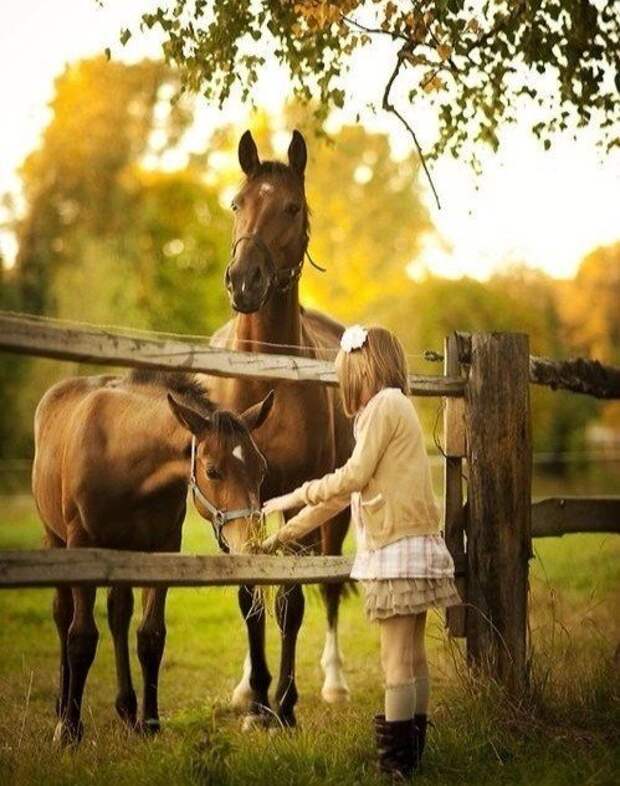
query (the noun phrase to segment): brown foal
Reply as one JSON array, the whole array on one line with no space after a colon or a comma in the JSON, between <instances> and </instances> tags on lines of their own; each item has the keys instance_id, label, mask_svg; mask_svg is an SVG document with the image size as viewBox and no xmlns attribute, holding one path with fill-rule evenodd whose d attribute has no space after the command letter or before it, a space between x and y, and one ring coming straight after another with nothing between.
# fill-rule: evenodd
<instances>
[{"instance_id":1,"label":"brown foal","mask_svg":"<svg viewBox=\"0 0 620 786\"><path fill-rule=\"evenodd\" d=\"M192 460L192 440L195 446L196 507L205 518L213 518L201 499L221 511L237 511L241 517L226 522L222 534L230 551L243 551L252 522L240 513L259 509L261 486L267 463L249 433L263 424L273 404L273 393L239 415L216 410L199 382L189 375L136 372L124 377L103 376L68 379L51 388L41 400L35 416L35 457L33 469L33 493L51 548L101 547L156 552L179 552ZM117 676L116 710L129 726L149 734L159 730L158 675L164 649L166 587L143 589L143 617L137 633L137 649L143 676L143 703L139 721L129 662L128 631L133 609L132 587L114 586L108 592L108 621L113 636ZM79 742L82 736L81 705L87 675L95 655L98 633L93 614L96 588L77 586L58 588L54 600L54 616L60 640L60 673L55 740L63 745Z\"/></svg>"},{"instance_id":2,"label":"brown foal","mask_svg":"<svg viewBox=\"0 0 620 786\"><path fill-rule=\"evenodd\" d=\"M231 260L226 272L226 284L236 316L217 332L213 344L250 352L277 352L305 357L333 359L344 327L326 316L299 306L298 285L309 237L309 210L306 202L304 181L307 153L303 136L295 130L288 152L288 165L271 161L261 162L252 135L246 130L240 141L238 155L245 179L232 204L235 217ZM304 481L324 474L345 463L353 448L352 425L343 414L337 392L321 386L279 382L274 385L278 398L278 413L256 432L256 442L267 458L269 468L262 491L263 500L290 491ZM304 599L301 586L295 585L277 595L276 612L282 635L280 679L275 694L277 714L284 725L294 725L297 694L295 683L295 646L304 611ZM249 650L242 679L233 696L234 703L251 707L249 719L269 716L268 690L271 679L264 656L264 613L247 616L252 590L241 586L239 600L248 625ZM342 586L334 584L323 587L329 628L321 661L325 674L322 695L326 701L344 701L349 694L342 668L342 658L338 642L338 609ZM273 384L260 381L218 378L208 382L217 400L236 412L264 395ZM340 554L349 523L348 509L326 524L306 545L326 555Z\"/></svg>"}]
</instances>

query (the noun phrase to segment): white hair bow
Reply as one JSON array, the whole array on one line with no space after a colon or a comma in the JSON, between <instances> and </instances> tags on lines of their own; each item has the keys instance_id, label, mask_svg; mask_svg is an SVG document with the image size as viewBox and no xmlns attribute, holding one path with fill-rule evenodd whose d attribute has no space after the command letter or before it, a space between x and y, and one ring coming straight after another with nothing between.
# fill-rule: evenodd
<instances>
[{"instance_id":1,"label":"white hair bow","mask_svg":"<svg viewBox=\"0 0 620 786\"><path fill-rule=\"evenodd\" d=\"M359 325L355 325L346 329L343 334L340 343L341 349L348 353L361 348L367 340L368 332L365 328Z\"/></svg>"}]
</instances>

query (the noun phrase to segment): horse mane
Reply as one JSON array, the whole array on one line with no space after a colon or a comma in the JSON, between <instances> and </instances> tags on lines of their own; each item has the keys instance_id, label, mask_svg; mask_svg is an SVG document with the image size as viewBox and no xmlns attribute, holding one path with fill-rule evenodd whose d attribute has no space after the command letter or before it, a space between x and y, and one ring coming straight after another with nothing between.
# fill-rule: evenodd
<instances>
[{"instance_id":1,"label":"horse mane","mask_svg":"<svg viewBox=\"0 0 620 786\"><path fill-rule=\"evenodd\" d=\"M216 409L214 402L210 399L208 390L199 378L194 374L183 372L176 372L156 371L149 369L134 369L126 376L129 382L136 385L146 385L161 388L182 398L186 403L205 415L212 416Z\"/></svg>"}]
</instances>

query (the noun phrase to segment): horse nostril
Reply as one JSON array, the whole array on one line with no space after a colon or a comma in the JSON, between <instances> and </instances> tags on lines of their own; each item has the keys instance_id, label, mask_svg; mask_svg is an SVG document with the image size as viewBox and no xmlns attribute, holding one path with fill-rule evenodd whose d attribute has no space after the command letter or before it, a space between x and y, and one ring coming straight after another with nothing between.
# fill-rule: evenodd
<instances>
[{"instance_id":1,"label":"horse nostril","mask_svg":"<svg viewBox=\"0 0 620 786\"><path fill-rule=\"evenodd\" d=\"M254 270L252 274L250 282L251 286L255 286L261 283L262 275L261 269L257 266Z\"/></svg>"},{"instance_id":2,"label":"horse nostril","mask_svg":"<svg viewBox=\"0 0 620 786\"><path fill-rule=\"evenodd\" d=\"M231 278L230 267L227 267L225 271L225 285L228 290L230 290L231 286Z\"/></svg>"}]
</instances>

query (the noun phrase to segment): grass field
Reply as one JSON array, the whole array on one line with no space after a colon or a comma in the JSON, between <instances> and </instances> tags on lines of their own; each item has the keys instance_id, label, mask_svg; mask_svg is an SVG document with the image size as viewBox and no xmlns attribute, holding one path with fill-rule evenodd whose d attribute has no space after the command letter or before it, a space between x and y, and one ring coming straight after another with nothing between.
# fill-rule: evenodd
<instances>
[{"instance_id":1,"label":"grass field","mask_svg":"<svg viewBox=\"0 0 620 786\"><path fill-rule=\"evenodd\" d=\"M51 747L57 670L57 639L51 615L51 590L0 592L0 785L9 784L167 784L332 784L340 786L381 783L375 772L371 720L382 699L376 630L363 621L360 597L349 597L342 609L342 643L353 700L347 706L327 706L320 700L321 674L319 662L324 630L324 615L317 589L308 589L306 618L298 645L299 729L292 732L242 734L240 717L229 709L228 698L240 673L244 652L244 630L236 606L235 589L172 590L168 607L168 639L161 680L162 735L148 741L126 733L114 713L115 686L110 636L105 619L105 591L98 592L97 616L100 638L97 657L87 684L84 714L86 736L78 752L58 752ZM620 587L620 537L580 535L536 541L531 580L532 693L511 704L495 686L476 683L464 671L461 644L447 640L439 615L432 618L428 639L433 675L433 727L423 770L415 779L424 784L604 784L618 783L620 768L617 658ZM0 517L0 548L34 548L41 543L41 529L28 497L4 497ZM192 512L185 524L184 551L213 551L210 532ZM268 633L271 670L276 671L278 652L276 623L270 619ZM134 680L139 684L139 666L134 656Z\"/></svg>"}]
</instances>

